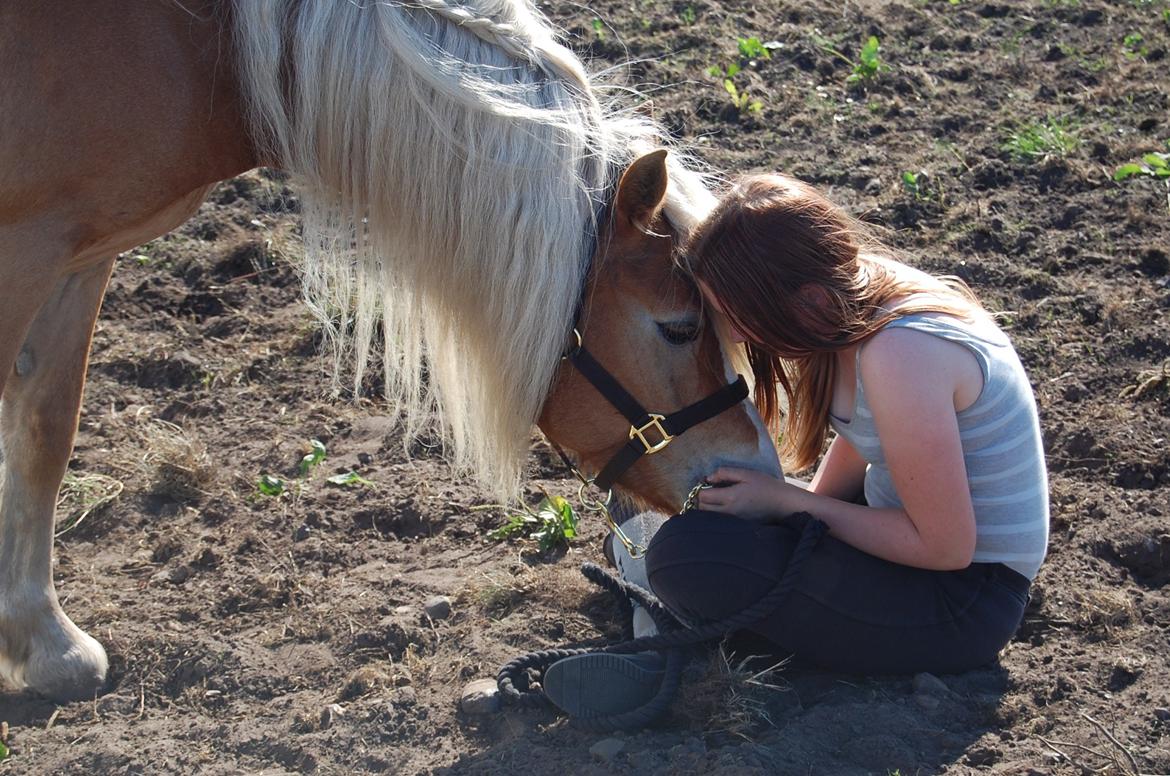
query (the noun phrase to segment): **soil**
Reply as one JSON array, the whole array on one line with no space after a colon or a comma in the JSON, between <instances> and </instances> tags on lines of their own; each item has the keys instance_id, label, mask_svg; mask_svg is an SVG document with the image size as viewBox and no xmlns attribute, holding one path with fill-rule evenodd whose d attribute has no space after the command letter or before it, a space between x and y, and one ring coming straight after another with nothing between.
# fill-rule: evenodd
<instances>
[{"instance_id":1,"label":"soil","mask_svg":"<svg viewBox=\"0 0 1170 776\"><path fill-rule=\"evenodd\" d=\"M652 96L648 107L717 171L783 170L817 184L925 269L962 276L1003 319L1029 371L1040 409L1051 476L1052 541L1022 628L996 668L943 677L852 677L787 666L770 675L771 691L701 664L673 714L652 729L620 735L609 756L589 749L606 736L581 730L547 709L469 716L457 707L461 687L527 650L613 639L622 630L616 608L576 573L581 561L599 561L604 527L590 515L570 548L539 553L531 543L491 541L485 534L505 519L472 484L453 476L431 446L403 442L392 412L376 401L333 399L327 365L288 258L296 253L297 198L281 174L259 170L218 186L193 221L121 259L98 326L83 417L58 524L66 529L105 490L123 490L58 539L56 575L65 609L110 650L111 689L94 701L60 706L19 694L0 695L10 755L0 773L393 773L1047 774L1170 773L1170 314L1170 204L1166 182L1145 175L1114 182L1117 167L1170 148L1170 4L1164 0L809 2L722 0L595 0L591 9L556 0L544 8L598 68L631 59L628 78ZM535 437L528 492L575 493ZM738 63L737 37L768 45L734 77L742 107L708 69ZM1056 128L1035 156L1013 154L1009 140L1043 124ZM870 35L880 40L878 73L848 82ZM329 457L302 479L297 470L312 438L325 443ZM421 608L435 594L453 598L451 616L431 621ZM265 497L256 485L264 472L285 480L285 494ZM332 486L325 478L352 470L372 485Z\"/></svg>"}]
</instances>

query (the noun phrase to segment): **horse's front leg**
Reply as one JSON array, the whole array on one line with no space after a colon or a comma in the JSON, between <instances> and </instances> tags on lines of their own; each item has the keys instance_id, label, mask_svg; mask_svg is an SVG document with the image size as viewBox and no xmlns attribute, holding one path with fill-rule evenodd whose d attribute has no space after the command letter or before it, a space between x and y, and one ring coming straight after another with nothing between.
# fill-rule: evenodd
<instances>
[{"instance_id":1,"label":"horse's front leg","mask_svg":"<svg viewBox=\"0 0 1170 776\"><path fill-rule=\"evenodd\" d=\"M4 457L0 469L0 676L18 688L28 688L57 700L89 698L104 684L108 663L103 647L77 627L62 611L54 587L51 568L55 503L73 446L92 332L113 263L112 258L60 279L35 316L6 380L1 381L0 439Z\"/></svg>"}]
</instances>

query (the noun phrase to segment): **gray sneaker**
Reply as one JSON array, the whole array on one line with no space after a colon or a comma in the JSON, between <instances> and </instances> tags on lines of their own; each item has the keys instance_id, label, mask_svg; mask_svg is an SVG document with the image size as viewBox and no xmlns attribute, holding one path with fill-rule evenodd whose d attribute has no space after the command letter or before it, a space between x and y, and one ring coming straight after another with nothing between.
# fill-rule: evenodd
<instances>
[{"instance_id":1,"label":"gray sneaker","mask_svg":"<svg viewBox=\"0 0 1170 776\"><path fill-rule=\"evenodd\" d=\"M584 718L607 716L631 711L646 704L658 693L665 671L665 660L656 653L621 654L589 653L564 658L552 664L543 675L543 690L550 701L570 716Z\"/></svg>"}]
</instances>

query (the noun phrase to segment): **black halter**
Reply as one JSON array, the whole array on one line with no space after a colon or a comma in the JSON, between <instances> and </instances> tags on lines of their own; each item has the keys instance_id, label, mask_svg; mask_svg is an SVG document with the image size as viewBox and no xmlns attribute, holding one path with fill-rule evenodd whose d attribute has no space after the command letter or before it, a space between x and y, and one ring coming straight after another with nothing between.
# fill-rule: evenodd
<instances>
[{"instance_id":1,"label":"black halter","mask_svg":"<svg viewBox=\"0 0 1170 776\"><path fill-rule=\"evenodd\" d=\"M603 491L609 491L616 480L644 455L654 454L666 448L673 439L693 427L737 405L749 395L747 385L742 375L710 395L669 415L648 412L583 346L579 332L575 328L576 345L562 357L575 366L609 403L619 411L630 424L629 440L609 461L592 482Z\"/></svg>"}]
</instances>

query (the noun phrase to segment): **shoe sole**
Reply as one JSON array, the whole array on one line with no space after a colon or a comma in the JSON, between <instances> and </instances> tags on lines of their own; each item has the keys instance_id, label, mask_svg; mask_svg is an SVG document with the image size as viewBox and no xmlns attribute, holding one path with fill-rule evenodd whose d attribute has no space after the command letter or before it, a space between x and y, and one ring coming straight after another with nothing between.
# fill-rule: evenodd
<instances>
[{"instance_id":1,"label":"shoe sole","mask_svg":"<svg viewBox=\"0 0 1170 776\"><path fill-rule=\"evenodd\" d=\"M613 715L631 711L644 705L656 695L664 675L661 658L653 656L595 653L572 656L556 662L546 670L543 683L545 695L558 707L570 716L585 718ZM651 663L654 668L649 668L639 663Z\"/></svg>"}]
</instances>

